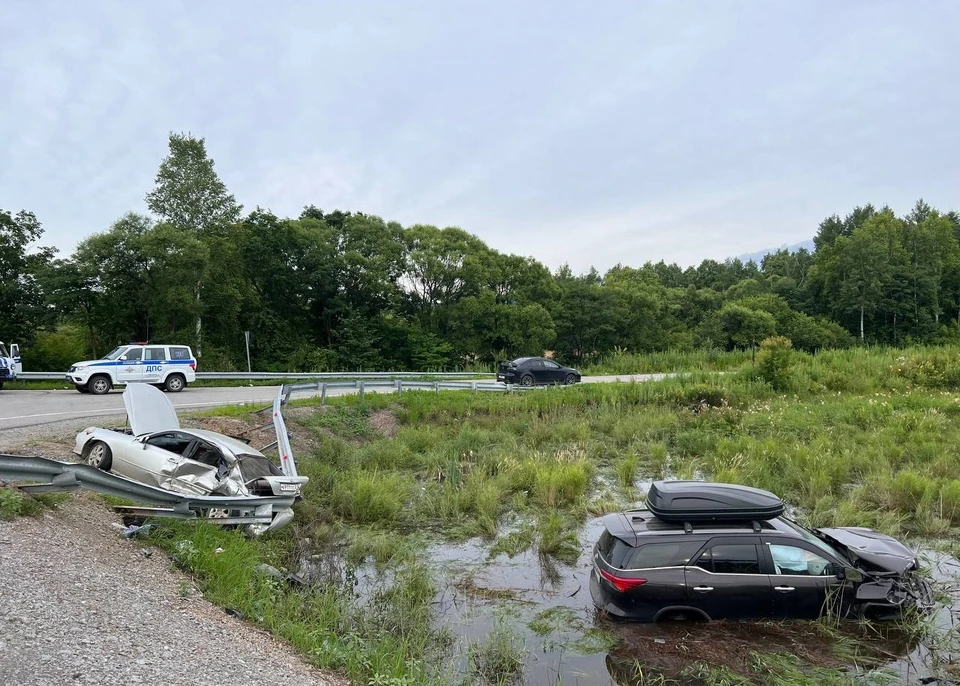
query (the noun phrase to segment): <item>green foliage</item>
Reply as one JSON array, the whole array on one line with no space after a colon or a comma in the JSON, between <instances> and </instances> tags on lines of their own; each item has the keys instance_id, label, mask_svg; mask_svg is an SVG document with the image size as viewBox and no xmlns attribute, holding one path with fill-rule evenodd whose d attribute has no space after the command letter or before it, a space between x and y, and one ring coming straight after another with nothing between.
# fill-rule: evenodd
<instances>
[{"instance_id":1,"label":"green foliage","mask_svg":"<svg viewBox=\"0 0 960 686\"><path fill-rule=\"evenodd\" d=\"M787 390L790 385L790 370L793 357L792 344L789 339L782 337L771 337L762 341L757 356L756 369L760 378L771 385L776 390Z\"/></svg>"},{"instance_id":2,"label":"green foliage","mask_svg":"<svg viewBox=\"0 0 960 686\"><path fill-rule=\"evenodd\" d=\"M522 674L523 662L526 652L522 635L507 625L503 619L499 619L485 639L471 643L467 651L471 669L480 683L500 686L517 682Z\"/></svg>"},{"instance_id":3,"label":"green foliage","mask_svg":"<svg viewBox=\"0 0 960 686\"><path fill-rule=\"evenodd\" d=\"M79 327L72 325L60 325L54 329L46 331L42 330L37 333L32 343L24 348L22 355L23 368L27 371L38 370L67 370L73 363L86 359L90 359L91 353L88 347L86 338L83 332Z\"/></svg>"},{"instance_id":4,"label":"green foliage","mask_svg":"<svg viewBox=\"0 0 960 686\"><path fill-rule=\"evenodd\" d=\"M177 229L206 233L222 230L238 220L242 208L228 191L214 169L214 161L207 156L205 140L188 134L171 133L169 137L169 154L162 162L156 176L155 188L146 195L147 206L150 210Z\"/></svg>"},{"instance_id":5,"label":"green foliage","mask_svg":"<svg viewBox=\"0 0 960 686\"><path fill-rule=\"evenodd\" d=\"M42 280L49 267L56 250L50 247L36 246L43 233L42 225L31 212L23 210L14 215L0 208L0 310L3 314L0 323L0 339L8 343L29 344L33 339L34 332L48 321L42 286Z\"/></svg>"},{"instance_id":6,"label":"green foliage","mask_svg":"<svg viewBox=\"0 0 960 686\"><path fill-rule=\"evenodd\" d=\"M54 507L68 497L62 494L42 494L32 496L16 488L0 485L0 520L8 520L18 516L34 516L40 513L44 507Z\"/></svg>"},{"instance_id":7,"label":"green foliage","mask_svg":"<svg viewBox=\"0 0 960 686\"><path fill-rule=\"evenodd\" d=\"M0 212L0 306L6 314L0 336L30 345L35 332L53 332L66 323L82 333L83 345L94 357L131 338L193 344L206 370L245 369L244 331L250 333L252 366L269 371L492 369L497 360L554 351L561 362L618 373L647 371L632 356L663 355L662 362L681 352L746 349L773 335L789 338L797 351L815 352L849 346L854 340L891 345L960 341L960 232L956 213L941 213L921 201L903 218L888 208L858 207L844 219L834 216L821 223L814 252L781 250L755 262L705 260L687 269L661 262L574 274L567 265L552 273L534 258L502 254L462 228L399 224L361 213L305 207L299 217L279 217L259 207L245 216L217 173L202 137L173 133L146 202L156 219L127 212L106 231L86 238L70 258L53 260L53 249L35 247L43 231L33 214ZM63 355L52 353L49 340L32 359L31 370L61 369ZM676 371L663 364L656 371Z\"/></svg>"},{"instance_id":8,"label":"green foliage","mask_svg":"<svg viewBox=\"0 0 960 686\"><path fill-rule=\"evenodd\" d=\"M925 352L908 356L900 356L889 369L894 375L905 379L917 387L936 389L960 389L960 354L954 349L943 349Z\"/></svg>"}]
</instances>

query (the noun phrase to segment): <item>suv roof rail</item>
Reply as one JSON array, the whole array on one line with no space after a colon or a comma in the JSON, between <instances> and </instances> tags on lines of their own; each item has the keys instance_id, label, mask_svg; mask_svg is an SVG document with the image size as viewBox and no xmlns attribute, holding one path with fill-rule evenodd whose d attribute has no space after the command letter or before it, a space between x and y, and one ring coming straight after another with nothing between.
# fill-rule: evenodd
<instances>
[{"instance_id":1,"label":"suv roof rail","mask_svg":"<svg viewBox=\"0 0 960 686\"><path fill-rule=\"evenodd\" d=\"M732 525L744 526L749 520L751 529L756 533L763 531L762 519L745 520L739 517L734 517L727 519L718 516L716 519L702 519L695 522L701 531L726 527ZM650 518L642 516L641 512L649 512L649 510L636 509L623 512L631 524L635 522L650 522ZM681 522L676 520L665 522L654 514L653 519L667 525L666 529L673 525L683 524L683 533L690 534L694 532L694 522L686 521Z\"/></svg>"},{"instance_id":2,"label":"suv roof rail","mask_svg":"<svg viewBox=\"0 0 960 686\"><path fill-rule=\"evenodd\" d=\"M753 532L758 533L762 532L762 527L761 523L757 520L752 520L751 524ZM685 533L689 534L694 532L694 528L691 522L687 521L683 521L683 528ZM727 523L722 521L712 522L718 524ZM706 522L699 522L700 524L704 524Z\"/></svg>"}]
</instances>

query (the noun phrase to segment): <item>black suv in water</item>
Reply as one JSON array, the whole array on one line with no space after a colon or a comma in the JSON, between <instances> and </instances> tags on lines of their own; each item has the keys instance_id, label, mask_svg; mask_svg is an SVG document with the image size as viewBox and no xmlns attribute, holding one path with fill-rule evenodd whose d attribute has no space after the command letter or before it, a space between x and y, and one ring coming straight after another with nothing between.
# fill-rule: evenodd
<instances>
[{"instance_id":1,"label":"black suv in water","mask_svg":"<svg viewBox=\"0 0 960 686\"><path fill-rule=\"evenodd\" d=\"M590 589L595 606L615 617L645 621L668 619L698 619L815 618L829 611L841 616L884 617L908 607L926 608L933 604L930 586L916 573L919 566L916 556L894 539L865 528L807 529L783 515L784 505L773 493L748 487L692 481L658 481L650 487L646 508L604 516L604 531L594 549Z\"/></svg>"}]
</instances>

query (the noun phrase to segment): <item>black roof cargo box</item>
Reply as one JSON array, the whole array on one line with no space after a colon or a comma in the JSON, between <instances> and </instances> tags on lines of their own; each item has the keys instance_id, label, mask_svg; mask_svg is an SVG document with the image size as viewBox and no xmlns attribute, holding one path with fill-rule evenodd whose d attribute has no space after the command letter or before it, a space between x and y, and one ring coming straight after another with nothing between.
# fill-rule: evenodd
<instances>
[{"instance_id":1,"label":"black roof cargo box","mask_svg":"<svg viewBox=\"0 0 960 686\"><path fill-rule=\"evenodd\" d=\"M665 521L680 521L687 522L723 520L732 521L767 520L784 513L785 505L781 499L768 491L738 485L697 481L654 481L649 490L646 503L651 513Z\"/></svg>"}]
</instances>

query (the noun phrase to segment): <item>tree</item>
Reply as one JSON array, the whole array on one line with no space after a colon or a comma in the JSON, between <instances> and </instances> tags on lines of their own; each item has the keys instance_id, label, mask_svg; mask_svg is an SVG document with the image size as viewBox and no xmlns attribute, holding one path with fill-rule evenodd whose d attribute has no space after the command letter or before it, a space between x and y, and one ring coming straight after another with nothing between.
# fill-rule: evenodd
<instances>
[{"instance_id":1,"label":"tree","mask_svg":"<svg viewBox=\"0 0 960 686\"><path fill-rule=\"evenodd\" d=\"M190 231L200 236L222 235L228 227L239 219L242 208L228 191L214 169L214 161L208 157L204 138L196 138L189 134L179 134L171 133L169 137L169 154L161 163L155 179L155 188L146 195L147 206L150 210L177 229ZM194 289L198 313L196 320L196 355L201 356L201 341L202 319L200 303L203 275L201 271L195 281Z\"/></svg>"},{"instance_id":2,"label":"tree","mask_svg":"<svg viewBox=\"0 0 960 686\"><path fill-rule=\"evenodd\" d=\"M746 307L738 303L728 303L716 314L716 324L721 334L737 347L750 347L754 357L757 344L762 340L776 333L776 320L769 312Z\"/></svg>"},{"instance_id":3,"label":"tree","mask_svg":"<svg viewBox=\"0 0 960 686\"><path fill-rule=\"evenodd\" d=\"M186 134L171 133L169 137L169 154L161 163L156 176L154 189L146 194L147 207L155 214L178 229L186 229L202 234L217 233L239 220L242 209L216 173L213 160L208 157L205 145L205 139Z\"/></svg>"},{"instance_id":4,"label":"tree","mask_svg":"<svg viewBox=\"0 0 960 686\"><path fill-rule=\"evenodd\" d=\"M9 211L0 210L0 313L0 333L7 342L29 342L35 332L48 318L42 290L37 276L51 261L56 250L52 248L34 246L43 234L42 226L33 213L24 210L12 216Z\"/></svg>"},{"instance_id":5,"label":"tree","mask_svg":"<svg viewBox=\"0 0 960 686\"><path fill-rule=\"evenodd\" d=\"M876 310L882 301L884 290L892 281L895 265L903 262L903 249L899 239L900 222L889 210L872 217L849 236L838 239L836 245L840 247L839 265L841 272L840 303L849 309L855 307L859 313L859 335L861 342L865 342L865 314Z\"/></svg>"}]
</instances>

